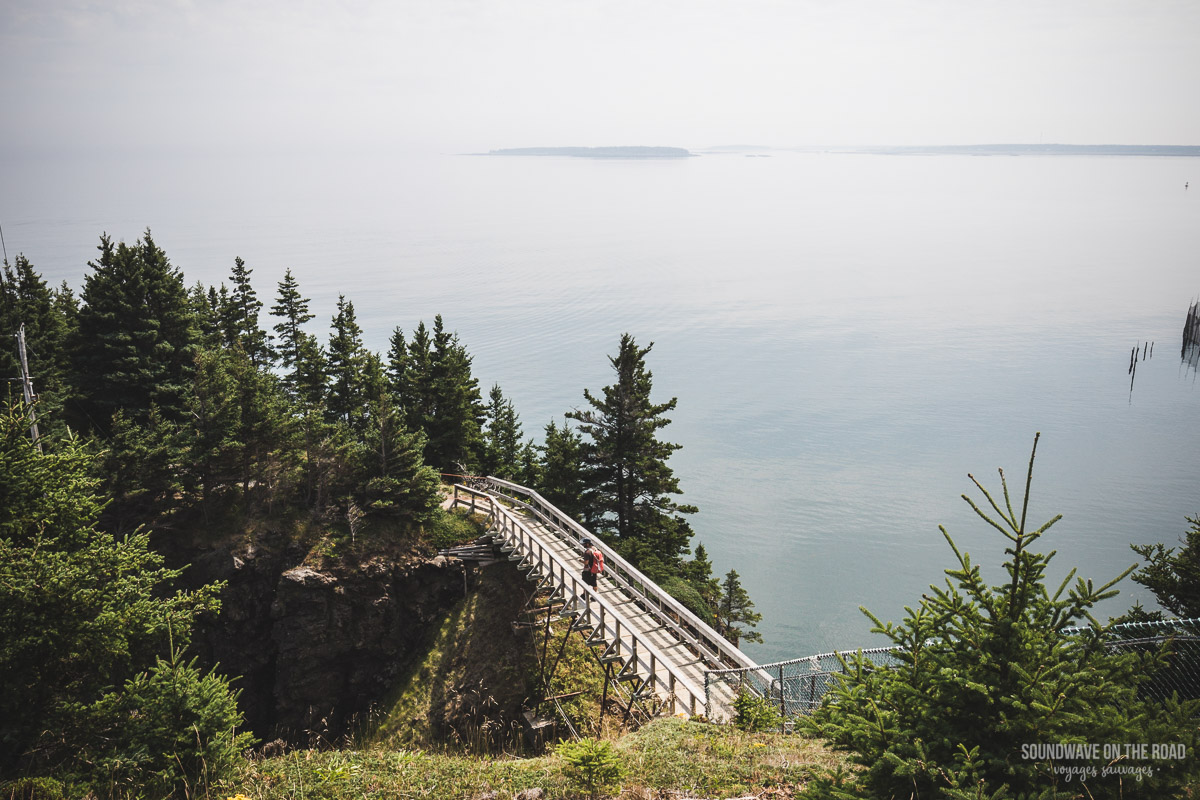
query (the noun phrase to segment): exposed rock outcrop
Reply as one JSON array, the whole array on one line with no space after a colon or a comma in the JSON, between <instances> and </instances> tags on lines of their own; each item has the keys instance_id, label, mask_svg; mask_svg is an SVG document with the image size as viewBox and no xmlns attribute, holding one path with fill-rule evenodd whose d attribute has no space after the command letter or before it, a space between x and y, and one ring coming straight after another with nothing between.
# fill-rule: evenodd
<instances>
[{"instance_id":1,"label":"exposed rock outcrop","mask_svg":"<svg viewBox=\"0 0 1200 800\"><path fill-rule=\"evenodd\" d=\"M223 546L201 552L161 546L171 563L192 563L184 576L190 586L225 580L220 616L200 623L192 644L203 660L218 664L221 672L235 678L248 726L262 739L280 738L292 744L339 743L355 719L379 700L422 647L431 622L463 594L462 566L453 560L424 558L416 550L315 564L306 547L283 535L266 533L240 544Z\"/></svg>"}]
</instances>

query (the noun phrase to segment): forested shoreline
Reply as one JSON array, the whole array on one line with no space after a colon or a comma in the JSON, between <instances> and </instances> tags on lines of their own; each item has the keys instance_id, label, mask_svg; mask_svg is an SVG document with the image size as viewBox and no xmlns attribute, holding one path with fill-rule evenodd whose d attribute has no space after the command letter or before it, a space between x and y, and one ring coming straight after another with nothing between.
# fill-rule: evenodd
<instances>
[{"instance_id":1,"label":"forested shoreline","mask_svg":"<svg viewBox=\"0 0 1200 800\"><path fill-rule=\"evenodd\" d=\"M66 283L50 288L23 254L0 273L0 327L23 332L37 401L26 409L17 380L9 381L3 447L4 489L5 624L20 634L5 642L1 665L13 678L0 731L6 746L0 769L8 773L50 768L133 785L157 779L163 791L199 785L198 765L182 768L130 756L136 737L150 737L158 751L173 752L166 740L193 726L207 733L204 770L220 770L249 740L228 734L239 720L229 682L185 657L197 616L218 611L220 584L185 591L150 543L234 531L260 520L303 518L335 541L370 535L421 546L440 517L441 475L490 474L536 487L546 498L585 524L732 640L756 639L753 605L734 570L720 582L686 519L697 507L676 502L680 485L666 461L679 446L658 438L677 400L653 403L646 347L625 333L610 360L615 379L601 391L582 390L588 405L546 425L542 443L524 435L518 412L497 384L483 397L468 350L441 317L392 330L386 354L367 349L351 298L339 297L325 340L309 331L319 324L299 284L287 270L268 309L252 282L252 267L235 257L227 284L189 286L148 230L132 245L103 234L78 298ZM139 726L139 707L162 700L186 710L152 734ZM192 687L149 701L139 683L156 677ZM15 347L0 354L6 378L22 375ZM79 652L109 653L81 664ZM31 439L31 410L36 415L38 442Z\"/></svg>"}]
</instances>

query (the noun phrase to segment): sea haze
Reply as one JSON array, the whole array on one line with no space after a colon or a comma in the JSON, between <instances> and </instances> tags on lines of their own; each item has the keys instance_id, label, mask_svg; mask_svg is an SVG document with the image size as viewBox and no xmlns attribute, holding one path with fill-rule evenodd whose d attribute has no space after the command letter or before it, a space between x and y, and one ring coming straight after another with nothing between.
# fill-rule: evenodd
<instances>
[{"instance_id":1,"label":"sea haze","mask_svg":"<svg viewBox=\"0 0 1200 800\"><path fill-rule=\"evenodd\" d=\"M736 568L762 614L763 644L745 648L760 662L877 643L859 605L893 621L954 563L938 524L998 582L1004 541L965 505L962 492L983 502L968 473L999 494L999 466L1019 493L1035 432L1042 432L1029 514L1036 524L1062 512L1044 545L1057 550L1055 578L1076 565L1084 577L1105 581L1135 562L1130 542L1176 542L1199 509L1195 455L1200 449L1196 374L1179 362L1180 333L1188 306L1200 290L1200 159L1163 157L905 155L773 152L767 158L726 152L679 159L484 158L465 156L360 158L325 167L281 160L12 163L0 211L9 256L22 251L49 281L79 288L101 231L132 242L147 226L190 283L225 281L236 256L246 259L261 299L270 305L285 268L291 268L319 316L310 328L325 338L339 293L354 301L369 347L385 351L390 333L441 313L472 354L483 390L498 382L516 404L529 437L613 379L607 361L624 331L648 345L657 401L679 397L666 437L684 447L671 459L688 501L700 507L692 525L721 573ZM1153 599L1129 581L1104 616ZM1133 346L1154 342L1131 387L1128 367Z\"/></svg>"}]
</instances>

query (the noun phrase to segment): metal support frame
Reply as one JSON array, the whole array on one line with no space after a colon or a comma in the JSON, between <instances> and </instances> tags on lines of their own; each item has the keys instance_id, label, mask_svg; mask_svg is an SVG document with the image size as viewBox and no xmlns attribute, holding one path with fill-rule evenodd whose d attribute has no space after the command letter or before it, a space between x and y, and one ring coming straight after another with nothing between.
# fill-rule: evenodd
<instances>
[{"instance_id":1,"label":"metal support frame","mask_svg":"<svg viewBox=\"0 0 1200 800\"><path fill-rule=\"evenodd\" d=\"M487 513L491 531L508 559L517 563L528 579L537 582L534 597L549 591L546 609L558 604L561 614L570 618L567 635L577 630L605 672L604 704L611 690L623 696L625 685L630 688L624 711L627 722L636 707L649 716L666 709L674 714L680 699L693 715L701 704L709 708L707 679L702 686L679 670L701 664L709 666L732 662L744 668L762 669L697 619L708 634L692 625L693 614L618 557L605 557L615 570L606 576L603 594L586 586L565 559L579 551L580 531L587 532L528 489L489 478L487 491L455 484L452 503ZM542 683L547 689L564 654L566 637L551 667L547 662L550 622L547 612L543 633ZM497 492L496 484L505 489L522 489L532 501ZM682 662L668 651L695 656ZM663 634L675 640L663 643ZM653 644L647 632L654 632Z\"/></svg>"}]
</instances>

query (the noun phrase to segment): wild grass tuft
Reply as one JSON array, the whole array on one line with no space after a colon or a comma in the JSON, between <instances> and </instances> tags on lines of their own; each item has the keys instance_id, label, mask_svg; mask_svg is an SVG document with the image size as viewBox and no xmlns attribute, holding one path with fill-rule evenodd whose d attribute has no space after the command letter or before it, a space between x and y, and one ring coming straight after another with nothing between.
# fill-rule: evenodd
<instances>
[{"instance_id":1,"label":"wild grass tuft","mask_svg":"<svg viewBox=\"0 0 1200 800\"><path fill-rule=\"evenodd\" d=\"M529 759L428 753L411 750L372 749L361 751L297 751L280 757L248 762L241 778L222 787L220 798L240 793L253 800L356 800L387 797L422 798L474 798L494 791L496 798L513 798L524 789L540 788L547 800L577 797L568 763L556 753ZM732 727L677 719L658 719L612 744L621 772L620 789L614 785L606 796L653 797L673 796L723 798L751 795L788 796L818 773L843 768L845 759L825 749L820 742L792 734L742 732Z\"/></svg>"}]
</instances>

